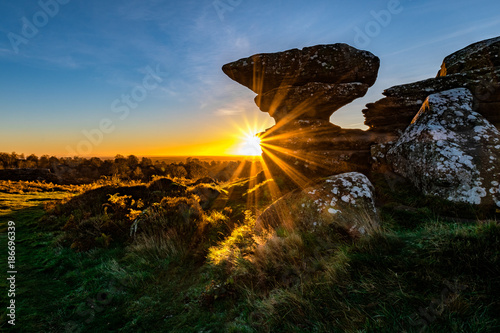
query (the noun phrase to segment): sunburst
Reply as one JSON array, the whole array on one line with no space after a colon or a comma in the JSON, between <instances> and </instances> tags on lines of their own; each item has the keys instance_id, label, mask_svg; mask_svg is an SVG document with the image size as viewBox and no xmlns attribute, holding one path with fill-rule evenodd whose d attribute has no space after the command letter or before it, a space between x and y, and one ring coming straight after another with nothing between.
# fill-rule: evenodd
<instances>
[{"instance_id":1,"label":"sunburst","mask_svg":"<svg viewBox=\"0 0 500 333\"><path fill-rule=\"evenodd\" d=\"M259 156L262 154L262 150L260 145L261 141L260 137L256 134L251 133L247 133L243 138L242 136L242 143L238 151L238 155L251 156Z\"/></svg>"}]
</instances>

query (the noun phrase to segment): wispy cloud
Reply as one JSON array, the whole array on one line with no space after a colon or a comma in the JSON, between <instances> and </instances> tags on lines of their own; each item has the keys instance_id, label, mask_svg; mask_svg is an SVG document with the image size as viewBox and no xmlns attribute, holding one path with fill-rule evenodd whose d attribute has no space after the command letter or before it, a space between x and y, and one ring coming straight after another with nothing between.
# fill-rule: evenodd
<instances>
[{"instance_id":1,"label":"wispy cloud","mask_svg":"<svg viewBox=\"0 0 500 333\"><path fill-rule=\"evenodd\" d=\"M432 45L456 38L479 31L499 25L500 25L500 19L499 19L483 24L476 24L472 23L469 28L464 29L460 30L441 36L437 38L427 40L421 43L416 44L410 47L391 53L383 55L383 57L388 57L411 51L422 48L431 46Z\"/></svg>"},{"instance_id":2,"label":"wispy cloud","mask_svg":"<svg viewBox=\"0 0 500 333\"><path fill-rule=\"evenodd\" d=\"M246 111L243 109L228 109L222 108L224 109L219 109L214 112L214 115L219 116L235 116L240 115Z\"/></svg>"},{"instance_id":3,"label":"wispy cloud","mask_svg":"<svg viewBox=\"0 0 500 333\"><path fill-rule=\"evenodd\" d=\"M254 111L257 107L253 102L251 98L246 98L240 95L227 95L223 99L218 101L219 105L215 104L209 102L208 108L214 109L213 114L220 117L229 117L243 115L249 112ZM237 87L243 89L245 87Z\"/></svg>"}]
</instances>

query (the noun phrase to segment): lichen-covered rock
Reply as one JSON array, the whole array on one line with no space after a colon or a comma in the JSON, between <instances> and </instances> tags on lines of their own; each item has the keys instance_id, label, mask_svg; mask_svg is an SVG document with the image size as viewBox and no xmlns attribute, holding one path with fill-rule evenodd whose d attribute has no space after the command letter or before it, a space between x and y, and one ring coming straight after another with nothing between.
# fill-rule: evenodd
<instances>
[{"instance_id":1,"label":"lichen-covered rock","mask_svg":"<svg viewBox=\"0 0 500 333\"><path fill-rule=\"evenodd\" d=\"M371 169L379 173L385 173L390 170L390 169L387 163L387 154L390 148L392 147L393 143L392 141L389 142L376 144L371 146L370 152L371 156Z\"/></svg>"},{"instance_id":2,"label":"lichen-covered rock","mask_svg":"<svg viewBox=\"0 0 500 333\"><path fill-rule=\"evenodd\" d=\"M369 103L363 111L365 118L365 124L370 127L370 131L401 133L409 124L418 111L425 98L432 94L456 88L466 88L470 90L474 97L472 108L483 116L494 125L500 128L500 37L498 37L473 44L446 57L443 62L438 77L396 86L386 89L383 93L385 97L374 103Z\"/></svg>"},{"instance_id":3,"label":"lichen-covered rock","mask_svg":"<svg viewBox=\"0 0 500 333\"><path fill-rule=\"evenodd\" d=\"M355 238L373 231L379 227L379 220L374 202L374 187L365 175L355 172L350 172L329 177L317 184L301 190L296 190L287 194L268 207L257 219L256 229L259 230L281 226L287 228L298 228L304 230L311 231L324 226L328 226L340 232Z\"/></svg>"},{"instance_id":4,"label":"lichen-covered rock","mask_svg":"<svg viewBox=\"0 0 500 333\"><path fill-rule=\"evenodd\" d=\"M328 120L333 113L341 107L366 94L367 90L375 82L379 67L379 59L369 52L356 49L346 44L333 44L307 47L300 50L296 49L275 53L259 54L224 65L222 69L230 78L251 89L259 95L254 100L261 110L269 113L277 122L304 119L313 119Z\"/></svg>"},{"instance_id":5,"label":"lichen-covered rock","mask_svg":"<svg viewBox=\"0 0 500 333\"><path fill-rule=\"evenodd\" d=\"M496 37L472 44L448 56L444 59L440 70L437 76L446 76L451 74L468 72L480 69L488 68L492 69L500 67L500 37Z\"/></svg>"},{"instance_id":6,"label":"lichen-covered rock","mask_svg":"<svg viewBox=\"0 0 500 333\"><path fill-rule=\"evenodd\" d=\"M462 202L479 205L495 205L500 207L500 134L499 130L478 113L472 110L473 96L470 91L464 88L458 88L429 96L418 113L398 141L388 150L386 158L394 171L408 179L425 194L438 196L445 199L456 202Z\"/></svg>"},{"instance_id":7,"label":"lichen-covered rock","mask_svg":"<svg viewBox=\"0 0 500 333\"><path fill-rule=\"evenodd\" d=\"M273 89L285 86L297 86L304 85L310 82L333 83L342 83L359 82L372 86L376 80L380 62L379 58L367 51L359 50L346 44L339 43L326 45L318 45L301 49L293 49L281 52L257 54L222 66L222 71L232 79L259 94L265 93Z\"/></svg>"}]
</instances>

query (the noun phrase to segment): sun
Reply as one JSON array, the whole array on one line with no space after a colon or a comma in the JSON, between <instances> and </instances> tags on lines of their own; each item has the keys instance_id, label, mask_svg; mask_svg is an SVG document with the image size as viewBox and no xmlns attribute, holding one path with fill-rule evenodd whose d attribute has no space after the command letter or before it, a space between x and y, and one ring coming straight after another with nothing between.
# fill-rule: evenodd
<instances>
[{"instance_id":1,"label":"sun","mask_svg":"<svg viewBox=\"0 0 500 333\"><path fill-rule=\"evenodd\" d=\"M260 145L261 141L260 137L255 134L251 133L247 133L243 138L242 136L242 143L238 151L239 156L240 155L251 156L258 156L262 154L262 150Z\"/></svg>"}]
</instances>

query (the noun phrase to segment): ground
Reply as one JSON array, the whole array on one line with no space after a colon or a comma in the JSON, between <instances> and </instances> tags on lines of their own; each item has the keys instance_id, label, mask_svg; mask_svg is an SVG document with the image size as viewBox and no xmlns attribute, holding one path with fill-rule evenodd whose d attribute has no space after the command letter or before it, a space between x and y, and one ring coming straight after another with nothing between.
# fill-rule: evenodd
<instances>
[{"instance_id":1,"label":"ground","mask_svg":"<svg viewBox=\"0 0 500 333\"><path fill-rule=\"evenodd\" d=\"M174 198L159 203L157 214L143 217L144 228L134 241L129 239L128 229L122 239L107 239L108 234L98 238L93 248L83 250L71 244L79 235L75 230L64 224L67 215L68 199L55 205L49 201L72 197L82 205L98 199L92 196L82 197L78 191L89 193L93 188L81 189L61 188L56 191L41 190L36 192L25 185L18 186L24 193L1 193L0 222L2 246L5 250L0 266L6 267L6 228L8 220L16 223L16 330L22 332L225 332L419 332L425 329L430 332L497 332L500 328L500 231L498 223L471 207L440 203L433 199L415 196L410 189L390 187L381 179L375 179L382 222L382 231L355 241L339 237L326 229L313 232L278 229L267 235L256 235L253 228L255 217L251 211L245 211L246 198L238 201L234 193L241 189L246 180L219 186L229 201L213 203L218 208L196 215L192 207L187 210L195 224L190 228L173 218L169 209L181 207L184 201ZM106 215L79 217L71 205L73 219L81 227ZM164 223L169 215L168 232L155 239L154 223ZM117 204L123 201L130 213L137 203L122 200L115 205L113 213L108 212L111 222L118 211ZM2 279L2 304L8 303L6 279ZM2 331L10 329L3 309L0 326ZM153 228L152 235L145 232L147 226ZM136 187L130 195L141 195ZM130 186L121 184L121 191Z\"/></svg>"}]
</instances>

